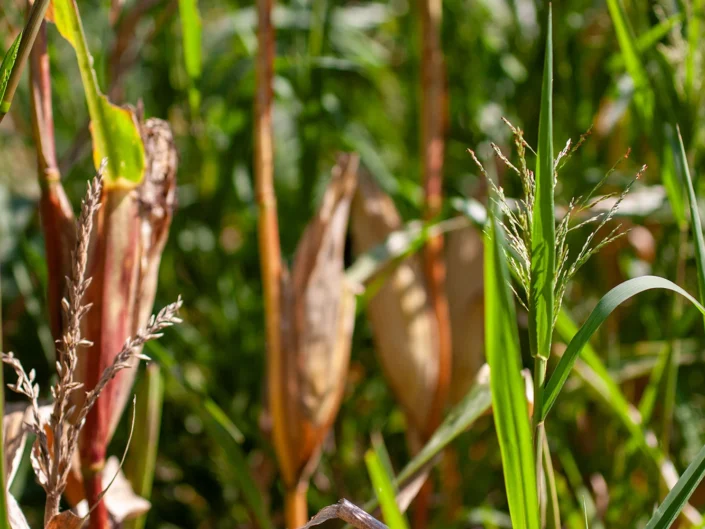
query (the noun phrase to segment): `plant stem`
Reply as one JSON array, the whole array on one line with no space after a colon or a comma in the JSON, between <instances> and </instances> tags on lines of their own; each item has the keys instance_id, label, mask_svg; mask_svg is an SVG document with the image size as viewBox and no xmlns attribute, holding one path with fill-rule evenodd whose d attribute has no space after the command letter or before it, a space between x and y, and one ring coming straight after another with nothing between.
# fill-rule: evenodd
<instances>
[{"instance_id":1,"label":"plant stem","mask_svg":"<svg viewBox=\"0 0 705 529\"><path fill-rule=\"evenodd\" d=\"M307 501L308 481L300 481L297 485L291 488L287 489L285 496L285 521L287 529L297 529L308 523L308 508Z\"/></svg>"},{"instance_id":2,"label":"plant stem","mask_svg":"<svg viewBox=\"0 0 705 529\"><path fill-rule=\"evenodd\" d=\"M288 486L296 481L294 462L290 460L289 454L291 449L287 434L287 413L284 405L287 401L287 396L283 395L286 385L284 378L284 362L281 335L281 317L282 313L281 296L282 267L276 196L274 187L272 115L273 95L272 85L274 52L274 32L271 16L274 0L258 0L258 50L256 68L255 140L255 184L259 215L258 235L259 239L260 261L264 298L267 356L268 401L272 418L274 447L284 483Z\"/></svg>"},{"instance_id":3,"label":"plant stem","mask_svg":"<svg viewBox=\"0 0 705 529\"><path fill-rule=\"evenodd\" d=\"M672 338L669 348L669 361L666 367L666 379L662 421L662 449L665 455L668 456L673 422L678 371L678 365L680 354L680 341L672 331ZM688 226L684 225L680 227L677 259L676 284L682 287L685 282L688 236ZM674 301L672 315L672 327L675 327L682 316L684 308L684 299L679 295Z\"/></svg>"},{"instance_id":4,"label":"plant stem","mask_svg":"<svg viewBox=\"0 0 705 529\"><path fill-rule=\"evenodd\" d=\"M445 76L440 38L442 7L441 0L419 0L422 57L421 62L421 144L422 174L425 199L425 218L430 219L440 215L442 208L443 166L444 158ZM438 330L438 379L427 428L422 434L425 440L429 438L441 422L449 390L451 367L451 337L449 307L445 291L445 277L446 273L443 252L443 236L430 238L424 249L424 271ZM413 524L415 529L422 529L428 525L428 507L433 490L432 481L427 481L423 486L416 500Z\"/></svg>"},{"instance_id":5,"label":"plant stem","mask_svg":"<svg viewBox=\"0 0 705 529\"><path fill-rule=\"evenodd\" d=\"M109 528L108 513L103 499L98 500L103 492L102 479L102 469L94 469L83 465L83 480L85 493L87 502L91 509L89 525L90 529L105 529Z\"/></svg>"},{"instance_id":6,"label":"plant stem","mask_svg":"<svg viewBox=\"0 0 705 529\"><path fill-rule=\"evenodd\" d=\"M59 513L60 500L60 496L56 494L52 493L47 493L46 497L44 515L44 527L47 527L49 523L54 516Z\"/></svg>"},{"instance_id":7,"label":"plant stem","mask_svg":"<svg viewBox=\"0 0 705 529\"><path fill-rule=\"evenodd\" d=\"M437 0L420 0L419 7L421 18L422 54L421 82L422 96L421 101L422 169L425 204L424 216L429 220L441 214L442 206L445 98L444 89L444 69L442 52L440 42L441 2ZM451 360L450 318L445 288L445 264L443 256L443 237L439 235L428 240L425 249L425 274L431 300L438 326L438 349L439 377L431 411L428 428L423 434L427 439L441 422L449 388Z\"/></svg>"},{"instance_id":8,"label":"plant stem","mask_svg":"<svg viewBox=\"0 0 705 529\"><path fill-rule=\"evenodd\" d=\"M51 0L37 0L34 4L31 10L21 38L16 61L12 69L5 93L3 99L0 103L0 122L8 112L19 82L24 65L28 58L36 37L42 24L46 10Z\"/></svg>"},{"instance_id":9,"label":"plant stem","mask_svg":"<svg viewBox=\"0 0 705 529\"><path fill-rule=\"evenodd\" d=\"M536 448L538 444L538 440L537 429L541 423L540 419L541 415L541 410L543 406L543 397L545 380L547 369L547 359L537 355L534 359L533 382L533 395L534 399L533 406L534 411L532 415L532 430L534 434L534 447Z\"/></svg>"}]
</instances>

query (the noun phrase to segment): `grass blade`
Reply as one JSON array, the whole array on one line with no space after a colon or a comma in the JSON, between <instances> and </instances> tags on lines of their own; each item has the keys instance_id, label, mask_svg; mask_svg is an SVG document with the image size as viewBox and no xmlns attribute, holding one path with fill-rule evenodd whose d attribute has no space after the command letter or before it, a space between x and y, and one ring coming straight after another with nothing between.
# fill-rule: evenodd
<instances>
[{"instance_id":1,"label":"grass blade","mask_svg":"<svg viewBox=\"0 0 705 529\"><path fill-rule=\"evenodd\" d=\"M0 102L4 101L4 95L6 91L14 65L16 64L20 42L22 37L22 32L20 32L15 39L3 58L2 62L0 65ZM8 112L10 104L9 103L0 103L0 108L2 112Z\"/></svg>"},{"instance_id":2,"label":"grass blade","mask_svg":"<svg viewBox=\"0 0 705 529\"><path fill-rule=\"evenodd\" d=\"M472 388L462 400L447 413L444 421L431 438L418 453L401 471L397 476L394 483L397 488L401 489L432 464L437 456L452 442L472 425L476 420L491 408L491 393L488 378L482 370ZM365 503L364 509L368 512L372 511L379 505L375 499Z\"/></svg>"},{"instance_id":3,"label":"grass blade","mask_svg":"<svg viewBox=\"0 0 705 529\"><path fill-rule=\"evenodd\" d=\"M157 363L150 363L146 368L143 378L135 391L137 398L135 415L138 426L134 433L132 449L128 453L124 468L125 474L135 493L145 499L150 499L155 471L160 430L164 390L163 378ZM144 529L147 514L124 522L124 529Z\"/></svg>"},{"instance_id":4,"label":"grass blade","mask_svg":"<svg viewBox=\"0 0 705 529\"><path fill-rule=\"evenodd\" d=\"M385 522L390 529L408 529L408 525L396 502L396 496L394 487L392 483L392 479L387 470L378 449L369 449L365 455L365 461L375 493L381 506Z\"/></svg>"},{"instance_id":5,"label":"grass blade","mask_svg":"<svg viewBox=\"0 0 705 529\"><path fill-rule=\"evenodd\" d=\"M486 356L491 369L490 383L492 394L494 420L499 441L510 513L513 526L519 529L537 529L539 525L539 515L536 470L524 383L521 371L519 342L514 303L509 286L511 281L504 251L503 233L495 216L490 212L489 228L485 235L485 324Z\"/></svg>"},{"instance_id":6,"label":"grass blade","mask_svg":"<svg viewBox=\"0 0 705 529\"><path fill-rule=\"evenodd\" d=\"M705 445L699 452L694 460L689 466L658 508L656 512L647 525L645 529L668 529L674 521L682 509L705 475Z\"/></svg>"},{"instance_id":7,"label":"grass blade","mask_svg":"<svg viewBox=\"0 0 705 529\"><path fill-rule=\"evenodd\" d=\"M697 199L692 179L690 173L688 162L681 134L678 128L677 133L679 149L677 153L680 160L680 168L683 173L683 178L686 184L688 202L690 211L693 235L695 242L695 250L699 295L701 301L705 299L705 240L702 229L702 225L698 210Z\"/></svg>"},{"instance_id":8,"label":"grass blade","mask_svg":"<svg viewBox=\"0 0 705 529\"><path fill-rule=\"evenodd\" d=\"M529 296L529 329L532 353L542 365L537 369L545 374L545 362L549 356L553 324L555 271L555 250L556 246L555 233L554 199L553 136L552 88L553 76L552 25L551 7L549 7L546 48L542 90L536 172L535 177L536 193L532 220L531 249L531 282ZM538 385L543 385L542 377Z\"/></svg>"},{"instance_id":9,"label":"grass blade","mask_svg":"<svg viewBox=\"0 0 705 529\"><path fill-rule=\"evenodd\" d=\"M186 71L189 78L189 102L193 115L197 113L200 102L200 92L195 83L201 78L202 68L201 25L201 20L198 7L198 0L179 0L179 10L182 33L184 58Z\"/></svg>"},{"instance_id":10,"label":"grass blade","mask_svg":"<svg viewBox=\"0 0 705 529\"><path fill-rule=\"evenodd\" d=\"M607 4L611 16L626 69L634 83L634 100L638 110L646 123L650 123L653 116L654 97L651 90L647 73L641 61L633 34L620 0L608 0Z\"/></svg>"},{"instance_id":11,"label":"grass blade","mask_svg":"<svg viewBox=\"0 0 705 529\"><path fill-rule=\"evenodd\" d=\"M541 412L541 420L544 420L555 401L581 351L595 332L617 306L634 296L647 290L658 289L670 290L682 295L692 303L705 315L705 308L690 294L669 280L654 276L643 276L626 281L612 289L602 298L583 325L569 344L546 387L545 398Z\"/></svg>"}]
</instances>

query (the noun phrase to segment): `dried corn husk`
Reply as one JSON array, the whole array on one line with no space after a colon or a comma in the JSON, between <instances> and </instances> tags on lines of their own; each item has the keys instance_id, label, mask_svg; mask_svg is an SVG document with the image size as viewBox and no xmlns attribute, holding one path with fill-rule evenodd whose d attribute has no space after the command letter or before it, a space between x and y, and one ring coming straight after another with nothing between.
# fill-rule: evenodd
<instances>
[{"instance_id":1,"label":"dried corn husk","mask_svg":"<svg viewBox=\"0 0 705 529\"><path fill-rule=\"evenodd\" d=\"M343 256L351 200L356 186L358 159L355 155L343 155L336 166L318 212L306 229L298 245L291 274L282 279L282 353L280 361L285 385L276 395L285 411L283 415L284 424L274 423L273 428L285 428L286 446L277 446L279 460L286 458L290 465L281 465L285 483L289 489L307 479L323 440L337 413L345 385L354 322L355 298L352 289L346 283L343 265ZM286 468L294 469L287 475Z\"/></svg>"},{"instance_id":2,"label":"dried corn husk","mask_svg":"<svg viewBox=\"0 0 705 529\"><path fill-rule=\"evenodd\" d=\"M419 257L414 255L390 270L384 283L369 301L367 310L379 359L388 382L414 428L419 432L426 431L438 382L439 366L437 322L433 313ZM361 176L353 203L351 221L354 248L357 254L364 253L385 240L393 232L402 228L402 221L391 199L370 178Z\"/></svg>"},{"instance_id":3,"label":"dried corn husk","mask_svg":"<svg viewBox=\"0 0 705 529\"><path fill-rule=\"evenodd\" d=\"M89 389L95 386L104 371L112 362L125 340L145 324L153 308L160 259L167 237L175 202L177 156L170 128L165 121L150 118L141 127L145 153L146 170L142 183L132 190L121 185L103 186L102 206L97 215L89 249L87 275L93 279L87 293L87 301L94 304L83 320L82 334L94 344L80 355L77 377ZM102 464L107 446L112 436L129 397L136 370L126 369L119 372L105 389L89 415L81 435L80 456L84 463Z\"/></svg>"},{"instance_id":4,"label":"dried corn husk","mask_svg":"<svg viewBox=\"0 0 705 529\"><path fill-rule=\"evenodd\" d=\"M450 394L451 402L458 402L468 392L474 381L477 373L484 362L484 321L483 248L482 234L472 225L463 229L447 233L445 252L447 274L446 279L446 286L450 315L452 338L452 372Z\"/></svg>"}]
</instances>

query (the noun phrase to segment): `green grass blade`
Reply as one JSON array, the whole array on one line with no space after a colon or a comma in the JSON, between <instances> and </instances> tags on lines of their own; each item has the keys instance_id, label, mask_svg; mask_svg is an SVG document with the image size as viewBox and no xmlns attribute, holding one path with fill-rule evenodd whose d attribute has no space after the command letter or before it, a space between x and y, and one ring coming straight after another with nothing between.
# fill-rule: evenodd
<instances>
[{"instance_id":1,"label":"green grass blade","mask_svg":"<svg viewBox=\"0 0 705 529\"><path fill-rule=\"evenodd\" d=\"M553 135L553 99L552 94L553 72L552 31L551 9L549 4L546 48L541 101L536 172L535 177L536 193L532 220L531 277L529 297L529 331L533 356L546 360L549 356L554 315L555 253L556 244L555 237Z\"/></svg>"},{"instance_id":2,"label":"green grass blade","mask_svg":"<svg viewBox=\"0 0 705 529\"><path fill-rule=\"evenodd\" d=\"M186 71L189 78L189 102L192 112L196 113L200 104L200 93L196 85L201 76L202 72L201 20L198 7L198 0L179 0L179 10L182 33L184 58Z\"/></svg>"},{"instance_id":3,"label":"green grass blade","mask_svg":"<svg viewBox=\"0 0 705 529\"><path fill-rule=\"evenodd\" d=\"M539 509L535 459L523 378L521 374L520 350L514 303L509 285L511 281L504 251L504 235L496 218L490 209L489 228L485 234L484 269L485 291L485 342L487 359L490 366L490 383L492 395L494 421L498 436L510 514L514 528L519 529L537 529L539 525Z\"/></svg>"},{"instance_id":4,"label":"green grass blade","mask_svg":"<svg viewBox=\"0 0 705 529\"><path fill-rule=\"evenodd\" d=\"M646 123L650 124L653 114L654 100L653 93L650 89L647 73L640 59L633 34L620 0L607 0L608 9L614 25L621 52L624 59L625 66L634 83L634 100L638 110Z\"/></svg>"},{"instance_id":5,"label":"green grass blade","mask_svg":"<svg viewBox=\"0 0 705 529\"><path fill-rule=\"evenodd\" d=\"M679 166L683 173L683 179L686 184L687 196L689 204L693 235L695 242L695 252L699 294L701 302L705 299L705 238L703 235L702 225L698 209L696 193L690 173L688 162L681 134L677 128L678 148L677 155L680 161Z\"/></svg>"},{"instance_id":6,"label":"green grass blade","mask_svg":"<svg viewBox=\"0 0 705 529\"><path fill-rule=\"evenodd\" d=\"M395 480L395 486L401 488L427 467L432 464L435 458L452 442L461 434L467 430L477 419L491 408L491 393L488 381L484 378L480 377L465 397L450 410L443 422L429 440L414 458L404 467ZM364 508L367 512L371 512L379 505L375 499L365 504Z\"/></svg>"},{"instance_id":7,"label":"green grass blade","mask_svg":"<svg viewBox=\"0 0 705 529\"><path fill-rule=\"evenodd\" d=\"M73 47L76 53L81 78L91 121L91 134L93 141L93 157L96 170L107 157L107 164L104 176L107 187L115 185L133 187L141 183L145 173L144 148L133 112L110 103L105 95L100 92L92 58L87 47L85 36L78 9L75 0L54 0L54 17L57 28L61 34Z\"/></svg>"},{"instance_id":8,"label":"green grass blade","mask_svg":"<svg viewBox=\"0 0 705 529\"><path fill-rule=\"evenodd\" d=\"M681 12L673 15L661 21L638 36L635 42L635 46L637 53L642 54L652 49L661 41L668 36L673 29L684 20L685 14ZM616 70L625 66L624 57L621 52L612 56L606 63L607 70Z\"/></svg>"},{"instance_id":9,"label":"green grass blade","mask_svg":"<svg viewBox=\"0 0 705 529\"><path fill-rule=\"evenodd\" d=\"M15 39L5 55L0 66L0 103L0 111L6 114L9 110L10 102L4 103L4 96L12 71L17 59L19 47L22 36L22 32L20 32Z\"/></svg>"},{"instance_id":10,"label":"green grass blade","mask_svg":"<svg viewBox=\"0 0 705 529\"><path fill-rule=\"evenodd\" d=\"M700 29L701 19L703 12L703 0L692 0L691 5L691 12L687 20L687 27L688 51L686 59L685 92L691 103L695 103L694 82L696 75L696 57L701 53L700 46Z\"/></svg>"},{"instance_id":11,"label":"green grass blade","mask_svg":"<svg viewBox=\"0 0 705 529\"><path fill-rule=\"evenodd\" d=\"M692 494L705 475L705 445L699 452L694 460L688 467L676 484L671 490L657 510L647 525L645 529L668 529L681 511Z\"/></svg>"},{"instance_id":12,"label":"green grass blade","mask_svg":"<svg viewBox=\"0 0 705 529\"><path fill-rule=\"evenodd\" d=\"M395 489L392 482L393 478L389 475L381 456L376 449L369 449L365 455L365 461L375 493L380 504L384 516L384 520L390 529L408 529L408 524L404 516L401 512L396 502L396 496Z\"/></svg>"},{"instance_id":13,"label":"green grass blade","mask_svg":"<svg viewBox=\"0 0 705 529\"><path fill-rule=\"evenodd\" d=\"M618 305L638 294L647 290L658 289L670 290L682 295L692 303L705 315L705 308L693 297L679 286L668 280L654 276L643 276L626 281L612 289L602 298L583 325L569 344L546 387L545 397L541 411L541 420L545 419L570 373L574 364L582 350L594 333Z\"/></svg>"},{"instance_id":14,"label":"green grass blade","mask_svg":"<svg viewBox=\"0 0 705 529\"><path fill-rule=\"evenodd\" d=\"M147 367L143 376L135 391L137 396L135 421L137 426L133 434L132 449L128 452L124 467L125 475L131 484L135 493L149 501L155 472L160 429L164 390L163 378L157 363L150 363ZM146 521L146 514L137 518L125 521L123 525L125 529L143 529Z\"/></svg>"},{"instance_id":15,"label":"green grass blade","mask_svg":"<svg viewBox=\"0 0 705 529\"><path fill-rule=\"evenodd\" d=\"M681 162L677 143L674 132L674 127L669 123L663 124L665 140L662 147L663 151L662 156L663 164L661 172L661 176L669 203L675 220L678 226L683 230L687 227L686 209L682 189L683 184L681 176L683 172L679 166Z\"/></svg>"}]
</instances>

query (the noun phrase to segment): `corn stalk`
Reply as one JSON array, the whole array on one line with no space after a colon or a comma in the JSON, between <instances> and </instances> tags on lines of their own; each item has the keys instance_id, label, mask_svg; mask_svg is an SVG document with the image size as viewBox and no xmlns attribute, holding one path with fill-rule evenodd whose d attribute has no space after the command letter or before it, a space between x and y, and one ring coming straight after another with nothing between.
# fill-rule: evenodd
<instances>
[{"instance_id":1,"label":"corn stalk","mask_svg":"<svg viewBox=\"0 0 705 529\"><path fill-rule=\"evenodd\" d=\"M440 38L442 6L442 0L419 0L422 47L421 82L421 120L422 174L425 197L425 218L430 219L439 215L442 208L442 180L444 148L445 89L445 76ZM449 391L451 370L451 336L449 306L445 291L445 266L443 258L443 236L430 238L424 249L424 272L438 328L438 379L428 428L420 434L426 441L441 422ZM427 525L428 503L432 489L428 482L417 497L414 519L415 529L421 529Z\"/></svg>"}]
</instances>

